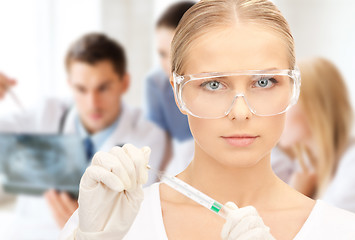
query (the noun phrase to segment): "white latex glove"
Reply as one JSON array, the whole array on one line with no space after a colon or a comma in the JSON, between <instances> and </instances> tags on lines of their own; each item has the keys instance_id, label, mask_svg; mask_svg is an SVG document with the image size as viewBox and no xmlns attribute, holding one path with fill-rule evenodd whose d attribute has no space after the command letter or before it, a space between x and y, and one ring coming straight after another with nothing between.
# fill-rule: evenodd
<instances>
[{"instance_id":1,"label":"white latex glove","mask_svg":"<svg viewBox=\"0 0 355 240\"><path fill-rule=\"evenodd\" d=\"M258 214L256 209L254 207L250 206L239 208L232 202L227 202L224 206L228 208L228 213L227 217L226 222L223 227L221 234L222 240L275 240L273 236L269 233L269 227L265 226L262 219Z\"/></svg>"},{"instance_id":2,"label":"white latex glove","mask_svg":"<svg viewBox=\"0 0 355 240\"><path fill-rule=\"evenodd\" d=\"M80 240L99 240L122 239L131 227L138 212L143 198L143 194L142 185L148 180L148 171L147 166L150 153L150 148L146 147L139 149L130 144L126 144L122 148L118 147L112 148L109 153L105 152L97 152L93 158L91 166L88 167L83 176L80 183L78 217L79 215L79 226L76 230L72 238Z\"/></svg>"}]
</instances>

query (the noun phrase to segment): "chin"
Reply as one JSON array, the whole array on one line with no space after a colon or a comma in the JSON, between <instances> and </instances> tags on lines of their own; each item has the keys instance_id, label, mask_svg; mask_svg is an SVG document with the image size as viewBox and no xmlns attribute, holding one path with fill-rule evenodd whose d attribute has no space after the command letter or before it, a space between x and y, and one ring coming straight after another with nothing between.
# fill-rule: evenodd
<instances>
[{"instance_id":1,"label":"chin","mask_svg":"<svg viewBox=\"0 0 355 240\"><path fill-rule=\"evenodd\" d=\"M103 121L97 121L90 119L90 121L88 121L88 128L89 128L91 132L95 132L95 133L100 131L104 129L103 125L104 126L105 125L101 122Z\"/></svg>"},{"instance_id":2,"label":"chin","mask_svg":"<svg viewBox=\"0 0 355 240\"><path fill-rule=\"evenodd\" d=\"M218 156L214 156L213 158L214 158L222 165L229 168L247 168L252 167L256 165L261 161L262 157L256 155L249 151L244 152L240 151L241 152L231 152L223 154L219 153Z\"/></svg>"},{"instance_id":3,"label":"chin","mask_svg":"<svg viewBox=\"0 0 355 240\"><path fill-rule=\"evenodd\" d=\"M257 165L260 160L254 160L256 159L251 160L250 156L249 158L238 158L224 162L224 166L225 165L230 168L249 168L254 166Z\"/></svg>"}]
</instances>

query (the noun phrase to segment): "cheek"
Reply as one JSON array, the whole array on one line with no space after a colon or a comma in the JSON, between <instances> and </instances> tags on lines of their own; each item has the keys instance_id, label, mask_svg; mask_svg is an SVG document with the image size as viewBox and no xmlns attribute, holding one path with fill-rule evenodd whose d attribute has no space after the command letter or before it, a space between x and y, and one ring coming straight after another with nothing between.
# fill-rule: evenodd
<instances>
[{"instance_id":1,"label":"cheek","mask_svg":"<svg viewBox=\"0 0 355 240\"><path fill-rule=\"evenodd\" d=\"M212 149L216 146L216 143L218 146L218 139L220 135L224 132L221 128L220 125L217 120L206 119L202 119L194 117L188 115L187 114L191 133L192 134L195 141L199 147L200 148L205 152L210 154Z\"/></svg>"},{"instance_id":2,"label":"cheek","mask_svg":"<svg viewBox=\"0 0 355 240\"><path fill-rule=\"evenodd\" d=\"M189 115L188 116L188 120L190 128L190 130L193 136L197 143L199 140L199 139L203 138L206 133L208 134L209 131L205 131L206 127L203 119L196 118Z\"/></svg>"},{"instance_id":3,"label":"cheek","mask_svg":"<svg viewBox=\"0 0 355 240\"><path fill-rule=\"evenodd\" d=\"M120 88L113 88L106 91L105 91L101 94L100 105L98 106L102 111L102 112L107 118L111 118L118 114L117 111L119 110L121 103L121 96L122 94Z\"/></svg>"},{"instance_id":4,"label":"cheek","mask_svg":"<svg viewBox=\"0 0 355 240\"><path fill-rule=\"evenodd\" d=\"M78 91L74 91L74 96L75 102L79 109L79 110L86 106L86 95L82 93L81 93Z\"/></svg>"},{"instance_id":5,"label":"cheek","mask_svg":"<svg viewBox=\"0 0 355 240\"><path fill-rule=\"evenodd\" d=\"M100 94L101 100L108 103L111 102L112 104L116 104L121 97L122 93L122 87L119 85L115 85L108 89L107 89Z\"/></svg>"}]
</instances>

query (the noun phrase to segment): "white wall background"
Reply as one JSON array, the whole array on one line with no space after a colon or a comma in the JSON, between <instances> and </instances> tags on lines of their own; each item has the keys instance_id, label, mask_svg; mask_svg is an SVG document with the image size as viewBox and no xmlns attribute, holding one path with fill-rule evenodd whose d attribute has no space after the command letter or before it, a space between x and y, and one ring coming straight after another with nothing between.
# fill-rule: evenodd
<instances>
[{"instance_id":1,"label":"white wall background","mask_svg":"<svg viewBox=\"0 0 355 240\"><path fill-rule=\"evenodd\" d=\"M353 106L355 106L355 83L354 79L355 61L355 1L351 0L273 0L285 16L289 23L295 39L296 47L296 54L298 59L306 58L314 56L322 56L327 58L334 62L342 73L347 83Z\"/></svg>"},{"instance_id":2,"label":"white wall background","mask_svg":"<svg viewBox=\"0 0 355 240\"><path fill-rule=\"evenodd\" d=\"M97 31L101 30L100 2L100 0L15 0L9 1L5 0L0 0L0 70L8 75L18 79L18 84L13 90L26 108L44 99L45 96L68 97L70 93L66 85L66 81L64 67L64 57L67 49L70 43L83 34L90 31ZM8 95L4 101L0 102L0 114L5 114L13 110L18 110L18 107Z\"/></svg>"},{"instance_id":3,"label":"white wall background","mask_svg":"<svg viewBox=\"0 0 355 240\"><path fill-rule=\"evenodd\" d=\"M130 91L125 98L131 104L138 106L142 103L142 88L144 76L154 64L157 64L154 41L154 25L157 18L168 5L178 0L10 0L0 0L0 70L18 79L19 83L14 90L24 104L28 106L42 100L46 96L69 97L70 93L67 87L63 61L67 49L70 43L83 34L92 31L100 31L104 32L121 42L126 49L129 61L128 66L132 76L132 83ZM289 22L295 37L297 57L302 58L318 55L329 58L339 67L347 81L354 106L355 104L355 89L352 73L355 68L355 0L274 0ZM4 101L0 102L0 116L17 107L8 96Z\"/></svg>"},{"instance_id":4,"label":"white wall background","mask_svg":"<svg viewBox=\"0 0 355 240\"><path fill-rule=\"evenodd\" d=\"M10 0L0 0L0 71L17 79L19 83L13 90L25 107L30 107L49 96L54 96L62 98L70 98L71 94L66 83L66 75L64 65L64 59L68 46L75 40L85 33L95 31L103 32L116 39L125 47L128 60L128 67L132 77L132 81L130 90L125 97L129 103L138 106L142 103L142 84L144 77L152 66L157 63L154 41L154 27L156 19L160 14L173 0ZM0 115L6 114L10 111L19 111L18 107L8 95L4 101L0 101Z\"/></svg>"}]
</instances>

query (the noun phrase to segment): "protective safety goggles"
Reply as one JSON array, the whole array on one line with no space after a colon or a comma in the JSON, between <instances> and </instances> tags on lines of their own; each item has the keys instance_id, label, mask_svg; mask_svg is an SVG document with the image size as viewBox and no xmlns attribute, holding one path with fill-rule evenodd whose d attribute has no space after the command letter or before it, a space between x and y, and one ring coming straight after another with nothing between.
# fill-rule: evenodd
<instances>
[{"instance_id":1,"label":"protective safety goggles","mask_svg":"<svg viewBox=\"0 0 355 240\"><path fill-rule=\"evenodd\" d=\"M245 103L253 114L260 116L271 116L284 113L297 102L299 95L301 82L299 69L297 67L293 70L286 69L282 70L250 70L224 73L220 72L204 73L181 76L173 72L175 91L180 108L193 116L201 118L212 119L221 118L229 114L238 98L243 99Z\"/></svg>"}]
</instances>

